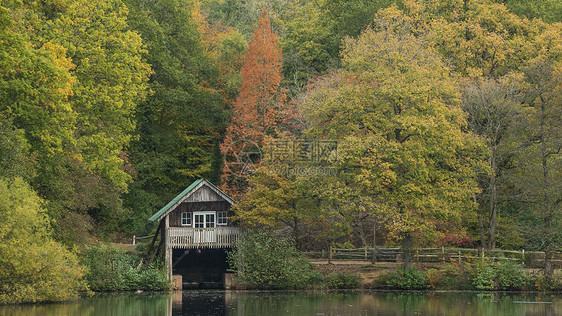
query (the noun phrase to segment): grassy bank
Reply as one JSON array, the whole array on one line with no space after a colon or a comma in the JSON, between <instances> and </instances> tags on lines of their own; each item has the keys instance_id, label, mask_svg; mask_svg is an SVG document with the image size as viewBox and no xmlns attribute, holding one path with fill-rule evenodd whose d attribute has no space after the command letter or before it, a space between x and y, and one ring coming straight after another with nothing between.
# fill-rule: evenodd
<instances>
[{"instance_id":1,"label":"grassy bank","mask_svg":"<svg viewBox=\"0 0 562 316\"><path fill-rule=\"evenodd\" d=\"M562 274L557 270L553 277L544 276L541 270L525 268L521 265L511 262L494 262L490 261L437 263L429 264L417 264L414 269L406 271L402 269L402 264L389 262L370 263L366 261L334 260L330 264L325 260L311 260L323 276L345 275L358 277L359 282L356 288L367 289L396 290L463 290L486 291L506 290L511 291L562 291Z\"/></svg>"}]
</instances>

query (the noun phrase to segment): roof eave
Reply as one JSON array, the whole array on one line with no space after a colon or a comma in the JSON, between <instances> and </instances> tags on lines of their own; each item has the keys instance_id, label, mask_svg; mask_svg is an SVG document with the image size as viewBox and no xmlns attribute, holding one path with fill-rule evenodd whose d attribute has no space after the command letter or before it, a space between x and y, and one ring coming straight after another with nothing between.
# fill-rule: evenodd
<instances>
[{"instance_id":1,"label":"roof eave","mask_svg":"<svg viewBox=\"0 0 562 316\"><path fill-rule=\"evenodd\" d=\"M190 193L195 192L198 188L204 184L208 184L208 186L212 189L220 196L226 201L232 205L236 202L225 193L209 181L205 179L201 178L192 183L191 185L179 194L162 208L148 219L151 221L159 221L163 218L174 209L184 200L189 197Z\"/></svg>"}]
</instances>

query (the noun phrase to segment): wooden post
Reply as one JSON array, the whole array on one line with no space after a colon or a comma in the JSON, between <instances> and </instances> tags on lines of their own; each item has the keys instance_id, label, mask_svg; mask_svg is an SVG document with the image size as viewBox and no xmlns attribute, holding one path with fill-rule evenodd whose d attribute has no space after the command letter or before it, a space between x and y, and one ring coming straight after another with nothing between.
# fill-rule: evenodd
<instances>
[{"instance_id":1,"label":"wooden post","mask_svg":"<svg viewBox=\"0 0 562 316\"><path fill-rule=\"evenodd\" d=\"M376 250L377 245L376 244L376 227L377 221L375 217L375 222L373 226L373 246Z\"/></svg>"},{"instance_id":2,"label":"wooden post","mask_svg":"<svg viewBox=\"0 0 562 316\"><path fill-rule=\"evenodd\" d=\"M328 263L331 264L332 254L332 247L330 244L329 248L328 259Z\"/></svg>"},{"instance_id":3,"label":"wooden post","mask_svg":"<svg viewBox=\"0 0 562 316\"><path fill-rule=\"evenodd\" d=\"M525 251L526 250L522 249L522 261L524 265L525 263Z\"/></svg>"},{"instance_id":4,"label":"wooden post","mask_svg":"<svg viewBox=\"0 0 562 316\"><path fill-rule=\"evenodd\" d=\"M166 215L165 220L164 230L164 234L163 234L165 239L164 244L165 258L166 274L169 282L173 281L172 280L172 251L169 238L169 215Z\"/></svg>"},{"instance_id":5,"label":"wooden post","mask_svg":"<svg viewBox=\"0 0 562 316\"><path fill-rule=\"evenodd\" d=\"M376 228L377 220L375 217L375 221L373 227L373 254L372 263L375 263L377 260L376 255L377 257L377 252L376 235Z\"/></svg>"},{"instance_id":6,"label":"wooden post","mask_svg":"<svg viewBox=\"0 0 562 316\"><path fill-rule=\"evenodd\" d=\"M136 235L133 235L132 245L136 245Z\"/></svg>"},{"instance_id":7,"label":"wooden post","mask_svg":"<svg viewBox=\"0 0 562 316\"><path fill-rule=\"evenodd\" d=\"M163 225L163 221L161 220L153 237L151 244L149 248L148 255L147 264L150 264L154 254L154 257L159 250L160 246L162 243L163 242L161 230ZM153 253L153 249L154 245L159 233L161 238L157 248Z\"/></svg>"},{"instance_id":8,"label":"wooden post","mask_svg":"<svg viewBox=\"0 0 562 316\"><path fill-rule=\"evenodd\" d=\"M461 263L461 252L459 249L458 254L458 262Z\"/></svg>"},{"instance_id":9,"label":"wooden post","mask_svg":"<svg viewBox=\"0 0 562 316\"><path fill-rule=\"evenodd\" d=\"M420 261L419 252L419 248L417 249L416 250L416 257L418 264Z\"/></svg>"},{"instance_id":10,"label":"wooden post","mask_svg":"<svg viewBox=\"0 0 562 316\"><path fill-rule=\"evenodd\" d=\"M445 253L444 246L440 247L442 248L442 258L443 262L447 261L445 259Z\"/></svg>"}]
</instances>

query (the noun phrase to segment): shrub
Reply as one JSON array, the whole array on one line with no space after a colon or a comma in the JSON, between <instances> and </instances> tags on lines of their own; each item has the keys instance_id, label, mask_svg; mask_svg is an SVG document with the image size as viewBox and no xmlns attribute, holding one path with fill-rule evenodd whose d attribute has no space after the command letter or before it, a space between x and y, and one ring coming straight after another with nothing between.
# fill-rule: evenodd
<instances>
[{"instance_id":1,"label":"shrub","mask_svg":"<svg viewBox=\"0 0 562 316\"><path fill-rule=\"evenodd\" d=\"M10 180L0 179L0 304L51 301L62 301L78 298L80 292L87 291L87 286L83 279L85 271L79 264L77 256L52 239L48 216L41 206L43 202L31 188L20 177Z\"/></svg>"},{"instance_id":2,"label":"shrub","mask_svg":"<svg viewBox=\"0 0 562 316\"><path fill-rule=\"evenodd\" d=\"M336 275L329 275L325 276L324 281L326 287L332 289L348 289L357 288L360 283L360 279L359 275L355 274L347 274L339 273Z\"/></svg>"},{"instance_id":3,"label":"shrub","mask_svg":"<svg viewBox=\"0 0 562 316\"><path fill-rule=\"evenodd\" d=\"M483 261L473 266L473 280L475 288L479 290L512 290L521 289L529 284L529 278L525 273L521 264L510 261L506 261L497 263L495 262Z\"/></svg>"},{"instance_id":4,"label":"shrub","mask_svg":"<svg viewBox=\"0 0 562 316\"><path fill-rule=\"evenodd\" d=\"M522 265L520 264L509 261L505 261L507 262L502 262L497 265L497 276L498 288L504 290L508 290L521 289L529 284L530 279L525 273Z\"/></svg>"},{"instance_id":5,"label":"shrub","mask_svg":"<svg viewBox=\"0 0 562 316\"><path fill-rule=\"evenodd\" d=\"M555 291L557 292L562 291L562 283L559 277L554 277L541 274L537 275L534 279L534 286L537 290L542 291Z\"/></svg>"},{"instance_id":6,"label":"shrub","mask_svg":"<svg viewBox=\"0 0 562 316\"><path fill-rule=\"evenodd\" d=\"M140 258L134 254L128 253L111 246L105 245L97 245L86 249L80 254L81 263L88 268L86 279L91 289L95 291L113 291L148 290L165 290L169 288L169 284L163 271L157 267L153 266L146 266L138 270L136 268L140 262Z\"/></svg>"},{"instance_id":7,"label":"shrub","mask_svg":"<svg viewBox=\"0 0 562 316\"><path fill-rule=\"evenodd\" d=\"M479 290L494 290L496 287L495 280L496 282L497 271L493 265L486 262L482 262L476 266L476 271L474 281L474 286Z\"/></svg>"},{"instance_id":8,"label":"shrub","mask_svg":"<svg viewBox=\"0 0 562 316\"><path fill-rule=\"evenodd\" d=\"M238 243L237 248L228 254L229 264L237 274L238 279L243 285L254 288L267 289L280 289L303 288L312 283L318 280L318 273L313 267L310 261L287 240L276 236L270 233L262 231L247 231Z\"/></svg>"},{"instance_id":9,"label":"shrub","mask_svg":"<svg viewBox=\"0 0 562 316\"><path fill-rule=\"evenodd\" d=\"M426 273L426 277L428 285L429 288L436 289L438 288L443 277L443 275L439 270L435 269L429 269Z\"/></svg>"},{"instance_id":10,"label":"shrub","mask_svg":"<svg viewBox=\"0 0 562 316\"><path fill-rule=\"evenodd\" d=\"M140 288L156 291L162 291L169 290L170 286L167 280L165 273L161 269L153 268L147 269L142 269L138 275L138 284Z\"/></svg>"},{"instance_id":11,"label":"shrub","mask_svg":"<svg viewBox=\"0 0 562 316\"><path fill-rule=\"evenodd\" d=\"M439 284L440 288L446 289L463 290L470 290L474 289L472 282L470 271L470 265L465 263L457 264L459 263L450 263L444 267L441 271L442 276Z\"/></svg>"},{"instance_id":12,"label":"shrub","mask_svg":"<svg viewBox=\"0 0 562 316\"><path fill-rule=\"evenodd\" d=\"M413 269L407 270L399 270L391 273L387 275L386 285L390 288L395 289L415 290L424 289L428 288L428 284L426 276L424 272Z\"/></svg>"}]
</instances>

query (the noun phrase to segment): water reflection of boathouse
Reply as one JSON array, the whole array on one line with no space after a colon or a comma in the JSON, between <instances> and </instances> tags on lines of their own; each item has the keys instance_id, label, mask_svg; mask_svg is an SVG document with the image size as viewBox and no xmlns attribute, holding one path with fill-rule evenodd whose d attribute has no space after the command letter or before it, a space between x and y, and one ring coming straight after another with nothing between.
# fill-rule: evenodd
<instances>
[{"instance_id":1,"label":"water reflection of boathouse","mask_svg":"<svg viewBox=\"0 0 562 316\"><path fill-rule=\"evenodd\" d=\"M148 220L160 222L159 231L164 252L165 262L168 279L172 281L172 275L182 275L183 287L212 287L223 286L224 276L227 268L226 251L233 248L239 236L240 230L228 220L232 215L231 206L235 203L231 198L207 180L199 179L193 183Z\"/></svg>"}]
</instances>

